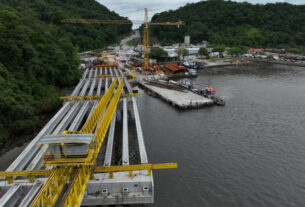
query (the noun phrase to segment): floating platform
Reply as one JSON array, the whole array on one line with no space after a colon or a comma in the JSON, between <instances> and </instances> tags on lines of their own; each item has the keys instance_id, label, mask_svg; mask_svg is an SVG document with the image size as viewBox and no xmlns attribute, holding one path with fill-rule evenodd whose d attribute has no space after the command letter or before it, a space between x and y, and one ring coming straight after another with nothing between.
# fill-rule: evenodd
<instances>
[{"instance_id":1,"label":"floating platform","mask_svg":"<svg viewBox=\"0 0 305 207\"><path fill-rule=\"evenodd\" d=\"M176 107L183 110L187 109L204 107L213 105L213 101L211 99L195 94L190 91L180 88L183 90L177 90L164 87L160 86L155 86L158 84L152 84L146 81L140 80L139 79L138 84L152 95L158 97Z\"/></svg>"}]
</instances>

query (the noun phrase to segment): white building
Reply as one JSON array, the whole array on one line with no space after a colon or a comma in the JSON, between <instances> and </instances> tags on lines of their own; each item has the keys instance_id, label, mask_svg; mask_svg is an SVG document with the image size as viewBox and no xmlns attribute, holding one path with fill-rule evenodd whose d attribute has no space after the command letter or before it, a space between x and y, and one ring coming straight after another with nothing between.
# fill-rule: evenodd
<instances>
[{"instance_id":1,"label":"white building","mask_svg":"<svg viewBox=\"0 0 305 207\"><path fill-rule=\"evenodd\" d=\"M185 36L184 43L187 47L188 46L190 45L190 36Z\"/></svg>"},{"instance_id":2,"label":"white building","mask_svg":"<svg viewBox=\"0 0 305 207\"><path fill-rule=\"evenodd\" d=\"M220 53L218 52L213 52L209 54L209 56L214 57L219 57Z\"/></svg>"},{"instance_id":3,"label":"white building","mask_svg":"<svg viewBox=\"0 0 305 207\"><path fill-rule=\"evenodd\" d=\"M178 57L178 53L177 55L176 50L178 48L163 48L167 53L168 51L168 57Z\"/></svg>"},{"instance_id":4,"label":"white building","mask_svg":"<svg viewBox=\"0 0 305 207\"><path fill-rule=\"evenodd\" d=\"M188 51L188 55L198 55L199 51L200 48L198 47L190 47L185 49Z\"/></svg>"}]
</instances>

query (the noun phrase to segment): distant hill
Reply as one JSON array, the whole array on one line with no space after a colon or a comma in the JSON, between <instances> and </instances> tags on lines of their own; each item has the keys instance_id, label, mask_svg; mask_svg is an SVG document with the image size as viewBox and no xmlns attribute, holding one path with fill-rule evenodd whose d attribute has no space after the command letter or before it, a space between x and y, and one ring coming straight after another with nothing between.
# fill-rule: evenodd
<instances>
[{"instance_id":1,"label":"distant hill","mask_svg":"<svg viewBox=\"0 0 305 207\"><path fill-rule=\"evenodd\" d=\"M120 36L128 34L131 30L131 26L104 25L76 25L60 24L61 19L66 18L122 19L123 18L93 0L8 0L0 0L0 115L0 141L21 135L32 133L36 129L42 125L41 116L51 112L57 109L60 105L58 88L72 85L76 83L80 77L80 73L77 68L80 62L77 56L77 51L100 48L116 42Z\"/></svg>"},{"instance_id":2,"label":"distant hill","mask_svg":"<svg viewBox=\"0 0 305 207\"><path fill-rule=\"evenodd\" d=\"M186 26L178 28L157 26L151 27L151 35L157 36L162 44L170 44L178 41L182 42L185 35L191 35L191 42L195 43L206 40L215 44L224 44L228 46L240 46L240 45L252 47L296 47L301 45L305 46L305 5L293 5L286 3L281 3L261 5L254 5L246 2L240 3L231 1L215 0L209 0L196 3L192 3L173 11L172 10L154 15L151 21L160 22L175 21L180 20L186 22Z\"/></svg>"}]
</instances>

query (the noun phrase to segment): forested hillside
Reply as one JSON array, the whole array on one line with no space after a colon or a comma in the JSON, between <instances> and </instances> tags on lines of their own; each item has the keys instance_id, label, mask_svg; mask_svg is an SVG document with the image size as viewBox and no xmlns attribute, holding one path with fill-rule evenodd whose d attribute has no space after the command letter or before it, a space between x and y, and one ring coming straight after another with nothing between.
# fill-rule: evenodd
<instances>
[{"instance_id":1,"label":"forested hillside","mask_svg":"<svg viewBox=\"0 0 305 207\"><path fill-rule=\"evenodd\" d=\"M224 44L227 46L240 46L240 45L252 47L295 47L305 45L305 5L301 5L297 6L286 3L281 3L261 5L254 5L246 2L240 3L231 1L215 0L208 0L193 4L189 4L174 11L163 12L154 16L151 21L161 22L174 21L180 20L186 22L186 25L179 28L169 27L151 27L152 35L157 36L162 44L170 44L178 41L182 42L185 35L190 35L192 43L196 43L205 40L215 44Z\"/></svg>"},{"instance_id":2,"label":"forested hillside","mask_svg":"<svg viewBox=\"0 0 305 207\"><path fill-rule=\"evenodd\" d=\"M79 50L87 50L102 47L117 41L119 36L129 33L131 28L128 26L115 26L110 25L106 26L96 25L64 25L60 23L61 19L68 18L122 19L119 16L93 0L67 0L63 1L57 0L0 0L0 115L0 141L25 134L31 133L42 125L41 115L57 110L60 105L58 88L69 86L76 84L80 76L80 73L77 68L80 62L76 55Z\"/></svg>"}]
</instances>

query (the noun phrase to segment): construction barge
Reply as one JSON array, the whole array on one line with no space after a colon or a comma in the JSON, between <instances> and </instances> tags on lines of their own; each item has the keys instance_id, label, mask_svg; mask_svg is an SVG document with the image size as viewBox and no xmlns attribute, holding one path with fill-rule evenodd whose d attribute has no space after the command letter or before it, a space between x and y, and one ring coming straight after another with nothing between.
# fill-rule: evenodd
<instances>
[{"instance_id":1,"label":"construction barge","mask_svg":"<svg viewBox=\"0 0 305 207\"><path fill-rule=\"evenodd\" d=\"M213 100L210 99L199 95L194 93L179 86L179 85L164 81L146 80L139 80L138 82L139 86L145 90L149 95L156 97L158 97L166 102L170 103L173 106L180 110L184 110L188 109L199 108L213 105Z\"/></svg>"},{"instance_id":2,"label":"construction barge","mask_svg":"<svg viewBox=\"0 0 305 207\"><path fill-rule=\"evenodd\" d=\"M189 79L185 78L185 79L178 81L179 82L171 81L171 82L180 86L192 92L201 96L203 96L212 100L215 105L221 106L225 106L225 101L224 99L220 97L215 95L216 93L216 92L212 87L208 86L207 86L202 90L194 87L191 79Z\"/></svg>"}]
</instances>

